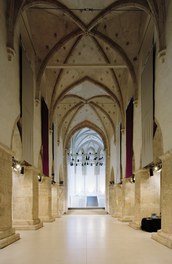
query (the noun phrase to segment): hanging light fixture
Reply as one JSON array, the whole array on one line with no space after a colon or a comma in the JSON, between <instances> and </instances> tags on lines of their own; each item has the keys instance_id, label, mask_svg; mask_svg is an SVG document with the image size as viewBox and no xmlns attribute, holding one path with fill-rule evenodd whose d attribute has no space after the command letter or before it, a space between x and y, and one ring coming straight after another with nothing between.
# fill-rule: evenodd
<instances>
[{"instance_id":1,"label":"hanging light fixture","mask_svg":"<svg viewBox=\"0 0 172 264\"><path fill-rule=\"evenodd\" d=\"M97 152L95 153L90 153L92 152L86 153L82 152L81 154L77 152L76 153L72 153L68 152L67 155L68 155L68 159L70 166L79 166L77 165L84 166L89 166L87 165L94 166L103 166L104 155L99 156Z\"/></svg>"}]
</instances>

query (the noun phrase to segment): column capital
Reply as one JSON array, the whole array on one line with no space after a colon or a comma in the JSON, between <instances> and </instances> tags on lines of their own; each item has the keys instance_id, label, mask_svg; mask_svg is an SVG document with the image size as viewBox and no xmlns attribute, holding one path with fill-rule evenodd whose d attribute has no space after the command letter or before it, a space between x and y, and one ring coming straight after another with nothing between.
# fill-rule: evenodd
<instances>
[{"instance_id":1,"label":"column capital","mask_svg":"<svg viewBox=\"0 0 172 264\"><path fill-rule=\"evenodd\" d=\"M7 48L8 60L8 61L12 61L12 57L13 59L16 53L14 49L8 46L5 48Z\"/></svg>"},{"instance_id":2,"label":"column capital","mask_svg":"<svg viewBox=\"0 0 172 264\"><path fill-rule=\"evenodd\" d=\"M133 104L136 108L138 105L138 99L136 99L133 101Z\"/></svg>"},{"instance_id":3,"label":"column capital","mask_svg":"<svg viewBox=\"0 0 172 264\"><path fill-rule=\"evenodd\" d=\"M37 107L40 103L40 99L39 98L35 98L35 106Z\"/></svg>"},{"instance_id":4,"label":"column capital","mask_svg":"<svg viewBox=\"0 0 172 264\"><path fill-rule=\"evenodd\" d=\"M166 49L163 49L158 52L158 57L161 62L161 63L165 63L166 55Z\"/></svg>"},{"instance_id":5,"label":"column capital","mask_svg":"<svg viewBox=\"0 0 172 264\"><path fill-rule=\"evenodd\" d=\"M53 129L51 128L49 128L49 133L52 134L53 133Z\"/></svg>"}]
</instances>

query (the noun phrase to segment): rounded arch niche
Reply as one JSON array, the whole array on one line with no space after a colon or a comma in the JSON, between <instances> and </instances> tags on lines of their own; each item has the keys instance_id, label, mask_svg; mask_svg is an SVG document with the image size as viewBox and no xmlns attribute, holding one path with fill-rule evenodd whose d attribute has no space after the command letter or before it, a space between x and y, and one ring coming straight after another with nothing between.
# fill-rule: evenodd
<instances>
[{"instance_id":1,"label":"rounded arch niche","mask_svg":"<svg viewBox=\"0 0 172 264\"><path fill-rule=\"evenodd\" d=\"M84 127L74 133L70 139L68 145L67 158L68 198L68 208L83 208L93 207L105 208L105 182L106 160L106 156L104 142L100 135L94 130L88 127Z\"/></svg>"}]
</instances>

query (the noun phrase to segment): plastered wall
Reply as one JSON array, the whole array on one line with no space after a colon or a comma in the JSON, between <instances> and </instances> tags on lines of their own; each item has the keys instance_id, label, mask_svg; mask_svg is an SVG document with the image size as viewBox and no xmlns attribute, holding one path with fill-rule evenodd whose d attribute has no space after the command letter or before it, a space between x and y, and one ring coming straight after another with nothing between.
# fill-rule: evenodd
<instances>
[{"instance_id":1,"label":"plastered wall","mask_svg":"<svg viewBox=\"0 0 172 264\"><path fill-rule=\"evenodd\" d=\"M10 148L11 146L11 139L13 128L19 114L19 76L18 57L17 34L16 35L15 48L16 54L12 60L13 61L8 61L8 56L6 46L6 32L5 9L5 1L0 1L0 59L0 76L1 74L0 83L0 94L1 92L0 101L0 143Z\"/></svg>"},{"instance_id":2,"label":"plastered wall","mask_svg":"<svg viewBox=\"0 0 172 264\"><path fill-rule=\"evenodd\" d=\"M166 36L166 48L167 46L166 53L165 61L163 64L158 58L156 61L156 84L155 103L156 101L155 110L155 114L161 128L162 132L164 153L171 149L172 147L172 123L171 119L172 113L172 89L171 85L172 81L172 33L171 35L172 29L172 1L169 1L169 4L167 12Z\"/></svg>"}]
</instances>

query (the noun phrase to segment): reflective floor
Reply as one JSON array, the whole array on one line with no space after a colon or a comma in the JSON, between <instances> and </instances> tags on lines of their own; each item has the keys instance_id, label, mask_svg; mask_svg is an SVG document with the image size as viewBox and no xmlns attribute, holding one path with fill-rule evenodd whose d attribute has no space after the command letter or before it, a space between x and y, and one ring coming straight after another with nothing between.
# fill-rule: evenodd
<instances>
[{"instance_id":1,"label":"reflective floor","mask_svg":"<svg viewBox=\"0 0 172 264\"><path fill-rule=\"evenodd\" d=\"M70 211L68 215L66 215L52 223L44 224L43 228L36 231L20 231L21 239L13 244L5 248L0 250L0 263L3 264L86 264L141 264L172 264L172 250L171 250L151 239L151 234L146 232L131 229L127 223L122 223L101 211L93 210L92 212L84 210L82 211Z\"/></svg>"}]
</instances>

